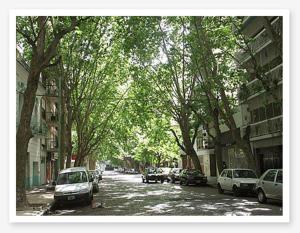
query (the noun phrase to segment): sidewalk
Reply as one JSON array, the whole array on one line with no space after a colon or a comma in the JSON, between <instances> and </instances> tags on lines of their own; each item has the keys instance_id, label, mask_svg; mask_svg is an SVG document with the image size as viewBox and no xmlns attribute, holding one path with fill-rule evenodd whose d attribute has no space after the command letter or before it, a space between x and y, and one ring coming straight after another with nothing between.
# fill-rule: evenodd
<instances>
[{"instance_id":1,"label":"sidewalk","mask_svg":"<svg viewBox=\"0 0 300 233\"><path fill-rule=\"evenodd\" d=\"M44 185L42 186L33 188L33 189L26 192L29 205L28 207L20 209L17 209L16 214L18 216L33 216L42 215L50 209L52 205L54 199L53 196L54 191L48 189L48 186Z\"/></svg>"}]
</instances>

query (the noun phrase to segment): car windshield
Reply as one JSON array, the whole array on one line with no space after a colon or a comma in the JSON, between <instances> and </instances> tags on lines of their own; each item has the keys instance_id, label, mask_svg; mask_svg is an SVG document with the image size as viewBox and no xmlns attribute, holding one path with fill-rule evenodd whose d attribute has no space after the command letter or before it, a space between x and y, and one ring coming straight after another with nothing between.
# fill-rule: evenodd
<instances>
[{"instance_id":1,"label":"car windshield","mask_svg":"<svg viewBox=\"0 0 300 233\"><path fill-rule=\"evenodd\" d=\"M156 169L154 168L148 168L147 171L149 173L155 173L156 171Z\"/></svg>"},{"instance_id":2,"label":"car windshield","mask_svg":"<svg viewBox=\"0 0 300 233\"><path fill-rule=\"evenodd\" d=\"M77 172L73 172L63 173L59 174L57 181L57 184L60 185L65 184L69 184L80 183L87 182L87 177L85 172L83 171L79 171Z\"/></svg>"},{"instance_id":3,"label":"car windshield","mask_svg":"<svg viewBox=\"0 0 300 233\"><path fill-rule=\"evenodd\" d=\"M234 170L233 173L233 177L236 178L257 178L256 174L251 170Z\"/></svg>"}]
</instances>

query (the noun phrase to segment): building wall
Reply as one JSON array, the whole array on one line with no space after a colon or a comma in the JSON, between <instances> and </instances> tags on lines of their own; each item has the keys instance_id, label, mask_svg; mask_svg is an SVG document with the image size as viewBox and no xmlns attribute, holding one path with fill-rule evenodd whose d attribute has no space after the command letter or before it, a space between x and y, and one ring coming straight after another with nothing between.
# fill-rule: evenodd
<instances>
[{"instance_id":1,"label":"building wall","mask_svg":"<svg viewBox=\"0 0 300 233\"><path fill-rule=\"evenodd\" d=\"M28 146L28 155L26 167L26 185L28 189L34 186L40 185L45 183L45 168L44 163L42 166L41 160L45 159L46 153L42 148L41 141L46 136L34 134L34 137L30 139ZM16 63L16 77L17 81L16 102L16 118L17 128L19 123L23 102L23 91L24 93L27 82L28 72L27 68L25 64L17 60ZM34 107L32 117L32 121L36 122L36 125L40 125L42 123L41 114L41 96L45 91L43 87L39 85L37 92L36 102Z\"/></svg>"},{"instance_id":2,"label":"building wall","mask_svg":"<svg viewBox=\"0 0 300 233\"><path fill-rule=\"evenodd\" d=\"M265 75L271 81L277 83L276 89L272 89L272 92L266 91L260 80L253 78L249 79L249 82L246 84L250 91L250 93L246 99L241 102L242 114L242 135L244 135L246 127L250 127L250 141L253 152L256 157L258 167L261 173L265 171L268 168L282 168L282 89L282 60L279 51L271 41L265 30L263 29L260 17L252 17L249 19L245 20L243 33L247 36L255 36L251 46L255 49L255 56L259 65L264 68L266 72ZM282 37L282 18L276 17L269 17L276 32ZM245 53L240 55L245 58L243 61L244 65L250 65L250 60Z\"/></svg>"}]
</instances>

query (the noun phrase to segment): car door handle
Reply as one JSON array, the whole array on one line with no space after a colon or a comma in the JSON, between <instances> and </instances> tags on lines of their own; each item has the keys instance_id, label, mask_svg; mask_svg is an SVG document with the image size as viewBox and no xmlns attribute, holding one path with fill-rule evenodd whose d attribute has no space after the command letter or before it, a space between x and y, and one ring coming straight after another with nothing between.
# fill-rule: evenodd
<instances>
[{"instance_id":1,"label":"car door handle","mask_svg":"<svg viewBox=\"0 0 300 233\"><path fill-rule=\"evenodd\" d=\"M277 186L279 184L275 183L274 186Z\"/></svg>"}]
</instances>

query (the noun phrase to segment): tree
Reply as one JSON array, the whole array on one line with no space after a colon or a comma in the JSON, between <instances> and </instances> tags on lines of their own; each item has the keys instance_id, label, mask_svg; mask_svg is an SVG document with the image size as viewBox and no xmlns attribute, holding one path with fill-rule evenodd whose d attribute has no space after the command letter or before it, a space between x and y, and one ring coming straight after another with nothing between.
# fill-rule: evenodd
<instances>
[{"instance_id":1,"label":"tree","mask_svg":"<svg viewBox=\"0 0 300 233\"><path fill-rule=\"evenodd\" d=\"M256 164L254 156L252 152L249 140L249 133L242 137L240 131L237 126L233 116L235 112L235 108L238 103L236 92L239 86L246 78L245 72L237 67L234 63L232 58L233 57L227 54L233 54L236 49L236 38L231 31L232 25L227 17L193 17L193 21L195 29L195 37L197 42L194 45L194 54L199 54L198 58L194 58L196 69L204 85L208 98L214 103L213 111L217 110L217 112L228 127L231 133L234 143L242 150L246 157L249 167L256 170ZM226 53L223 52L225 49Z\"/></svg>"},{"instance_id":2,"label":"tree","mask_svg":"<svg viewBox=\"0 0 300 233\"><path fill-rule=\"evenodd\" d=\"M136 28L135 25L130 27L130 31L134 36L139 38L139 45L146 42L151 44L151 50L147 53L139 47L133 47L131 51L133 55L134 62L140 72L137 73L140 77L136 80L143 86L151 86L152 92L155 97L160 103L162 107L157 109L167 114L171 114L172 118L177 122L180 128L182 141L172 128L171 131L175 137L178 145L193 161L195 168L201 170L199 159L193 146L195 142L199 127L199 123L197 119L194 115L189 106L194 95L194 91L196 84L197 78L190 73L189 64L189 60L190 52L187 46L187 36L189 33L188 26L188 22L186 17L149 17L145 19L138 18L139 22L147 21L149 26L145 29L141 27ZM152 33L148 33L149 28L152 28ZM131 20L137 20L136 18Z\"/></svg>"},{"instance_id":3,"label":"tree","mask_svg":"<svg viewBox=\"0 0 300 233\"><path fill-rule=\"evenodd\" d=\"M35 101L35 97L41 72L46 68L52 65L51 62L57 54L57 48L61 39L68 33L74 30L86 18L68 17L48 17L44 16L34 17L28 16L30 17L17 17L17 24L18 44L22 44L28 52L27 56L28 56L30 62L29 69L29 73L27 81L27 85L24 94L24 103L22 107L19 126L17 130L16 141L17 146L16 151L17 164L16 169L16 186L17 206L22 206L27 205L25 190L25 174L27 151L28 144L31 137L33 137L30 126L31 117Z\"/></svg>"}]
</instances>

